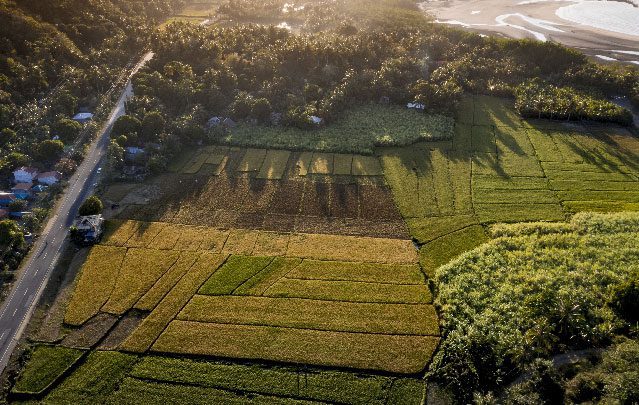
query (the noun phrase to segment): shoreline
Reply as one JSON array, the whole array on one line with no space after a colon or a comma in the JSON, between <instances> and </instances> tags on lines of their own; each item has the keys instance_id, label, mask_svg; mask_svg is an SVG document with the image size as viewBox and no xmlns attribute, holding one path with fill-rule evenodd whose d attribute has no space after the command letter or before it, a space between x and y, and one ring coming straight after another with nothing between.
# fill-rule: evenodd
<instances>
[{"instance_id":1,"label":"shoreline","mask_svg":"<svg viewBox=\"0 0 639 405\"><path fill-rule=\"evenodd\" d=\"M639 36L610 31L562 19L557 14L557 9L579 3L568 1L531 0L527 1L509 0L438 0L418 3L421 10L434 16L437 23L450 25L485 35L517 39L527 38L557 42L580 51L602 63L620 63L630 66L639 66Z\"/></svg>"}]
</instances>

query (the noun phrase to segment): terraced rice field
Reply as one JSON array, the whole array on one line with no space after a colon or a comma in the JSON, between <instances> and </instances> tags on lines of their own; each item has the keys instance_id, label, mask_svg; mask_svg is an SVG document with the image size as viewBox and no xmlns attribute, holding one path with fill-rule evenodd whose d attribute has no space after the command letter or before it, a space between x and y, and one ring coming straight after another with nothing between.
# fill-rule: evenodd
<instances>
[{"instance_id":1,"label":"terraced rice field","mask_svg":"<svg viewBox=\"0 0 639 405\"><path fill-rule=\"evenodd\" d=\"M281 232L320 233L407 239L410 235L394 203L390 189L385 184L381 165L377 157L356 155L257 149L243 149L213 146L187 152L172 164L173 173L160 176L143 185L132 189L126 194L120 184L107 191L106 198L111 202L117 202L126 208L118 215L123 219L166 222L222 228L256 229ZM150 205L148 199L134 197L147 191L154 196Z\"/></svg>"},{"instance_id":2,"label":"terraced rice field","mask_svg":"<svg viewBox=\"0 0 639 405\"><path fill-rule=\"evenodd\" d=\"M378 156L209 146L185 153L171 164L172 172L139 184L111 185L104 198L110 202L120 202L123 208L113 213L102 242L92 248L78 276L71 299L65 304L64 325L55 346L39 346L12 391L16 396L44 398L44 402L158 403L177 402L186 397L193 403L423 403L427 389L422 377L440 340L440 328L431 289L435 269L497 235L485 230L487 223L562 220L577 210L639 210L639 140L620 128L581 127L520 120L504 100L476 96L463 102L452 139L424 142L404 148L378 148Z\"/></svg>"},{"instance_id":3,"label":"terraced rice field","mask_svg":"<svg viewBox=\"0 0 639 405\"><path fill-rule=\"evenodd\" d=\"M522 121L507 101L488 97L478 96L464 101L458 114L454 137L450 142L423 143L407 148L389 148L382 151L381 156L385 174L399 209L413 236L421 246L421 263L428 274L457 255L484 242L486 237L480 225L499 222L559 221L574 212L639 210L639 140L624 129L612 127L584 126L546 122Z\"/></svg>"},{"instance_id":4,"label":"terraced rice field","mask_svg":"<svg viewBox=\"0 0 639 405\"><path fill-rule=\"evenodd\" d=\"M418 264L418 254L410 240L315 234L292 234L245 230L221 230L166 223L144 223L132 221L109 222L110 232L101 245L95 247L83 268L73 296L66 310L66 324L80 326L104 314L119 316L135 310L148 312L147 316L118 347L125 351L140 353L150 352L173 353L354 368L411 374L424 370L439 341L439 327L427 281ZM104 268L93 263L116 252L121 255L108 271L114 275L105 280ZM203 234L195 243L181 244L182 235ZM97 281L101 281L102 294L89 293Z\"/></svg>"}]
</instances>

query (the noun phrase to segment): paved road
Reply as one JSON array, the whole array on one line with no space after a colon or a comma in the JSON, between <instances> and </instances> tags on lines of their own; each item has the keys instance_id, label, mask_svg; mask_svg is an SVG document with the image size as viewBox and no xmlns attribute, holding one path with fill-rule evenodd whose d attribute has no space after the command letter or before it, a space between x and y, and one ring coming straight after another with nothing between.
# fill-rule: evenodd
<instances>
[{"instance_id":1,"label":"paved road","mask_svg":"<svg viewBox=\"0 0 639 405\"><path fill-rule=\"evenodd\" d=\"M68 232L81 202L93 192L98 168L106 154L109 142L109 135L114 122L120 116L124 114L124 103L132 94L132 87L129 80L115 108L114 108L96 140L92 143L84 160L70 180L57 210L32 248L31 253L23 264L12 290L0 310L0 373L4 370L15 347L29 321L61 253L65 246ZM147 53L133 69L131 75L152 57L152 53Z\"/></svg>"}]
</instances>

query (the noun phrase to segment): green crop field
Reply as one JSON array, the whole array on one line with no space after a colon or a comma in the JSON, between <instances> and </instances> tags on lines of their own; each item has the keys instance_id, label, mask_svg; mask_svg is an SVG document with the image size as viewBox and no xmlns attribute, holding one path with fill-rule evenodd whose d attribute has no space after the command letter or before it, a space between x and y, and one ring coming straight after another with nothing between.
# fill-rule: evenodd
<instances>
[{"instance_id":1,"label":"green crop field","mask_svg":"<svg viewBox=\"0 0 639 405\"><path fill-rule=\"evenodd\" d=\"M639 174L636 163L639 156L639 140L622 128L578 128L546 123L522 121L506 101L488 97L466 98L458 110L456 126L451 144L419 143L408 148L386 148L381 153L385 177L391 188L397 205L413 236L421 246L421 265L428 275L457 255L487 241L481 226L499 222L562 221L571 213L582 211L619 211L639 209Z\"/></svg>"},{"instance_id":2,"label":"green crop field","mask_svg":"<svg viewBox=\"0 0 639 405\"><path fill-rule=\"evenodd\" d=\"M12 392L22 394L31 394L36 395L41 393L57 380L62 374L73 366L77 362L84 352L80 350L56 346L36 346L30 356L28 364L23 370L12 389Z\"/></svg>"},{"instance_id":3,"label":"green crop field","mask_svg":"<svg viewBox=\"0 0 639 405\"><path fill-rule=\"evenodd\" d=\"M116 404L131 403L160 404L185 402L205 404L216 403L274 403L281 404L304 403L385 404L391 400L395 403L419 405L425 397L425 384L421 379L350 372L315 369L308 367L292 367L237 364L215 361L184 359L151 355L139 358L114 352L98 352L91 355L86 363L78 368L61 386L55 389L44 399L43 403L101 403Z\"/></svg>"},{"instance_id":4,"label":"green crop field","mask_svg":"<svg viewBox=\"0 0 639 405\"><path fill-rule=\"evenodd\" d=\"M562 222L580 211L639 211L639 139L621 128L552 124L520 120L506 101L484 96L467 98L461 103L453 130L452 121L403 109L369 106L347 113L334 125L304 133L303 140L295 131L241 124L226 139L227 146L205 146L185 151L170 164L171 174L143 183L154 197L135 208L145 215L124 214L108 221L102 242L90 250L64 309L64 323L57 346L38 346L12 389L15 395L43 397L44 402L165 403L188 397L192 403L293 403L297 402L360 403L423 403L427 387L422 379L431 362L438 378L447 379L441 360L457 366L471 350L459 353L466 341L457 341L455 336L475 337L471 331L448 335L462 317L491 326L490 317L459 289L478 288L498 294L478 293L473 299L499 299L508 295L498 284L522 276L518 266L534 258L544 270L560 260L562 265L531 277L530 297L563 267L581 269L584 262L615 283L610 255L632 267L636 221L633 216L577 214L571 222ZM73 334L96 335L91 352L73 350ZM135 199L135 188L123 187L106 190L117 199ZM529 304L524 291L517 302L501 302L508 310ZM511 324L498 327L521 334L520 344L531 336ZM606 254L596 255L600 246L610 247ZM373 116L362 126L364 113ZM435 358L441 339L445 342Z\"/></svg>"},{"instance_id":5,"label":"green crop field","mask_svg":"<svg viewBox=\"0 0 639 405\"><path fill-rule=\"evenodd\" d=\"M241 124L223 139L226 144L245 147L264 147L293 150L303 150L345 153L373 154L375 146L403 146L426 140L450 139L453 131L453 120L444 116L423 114L397 106L386 106L370 105L345 110L343 116L329 126L311 132L297 129L291 127L287 128Z\"/></svg>"}]
</instances>

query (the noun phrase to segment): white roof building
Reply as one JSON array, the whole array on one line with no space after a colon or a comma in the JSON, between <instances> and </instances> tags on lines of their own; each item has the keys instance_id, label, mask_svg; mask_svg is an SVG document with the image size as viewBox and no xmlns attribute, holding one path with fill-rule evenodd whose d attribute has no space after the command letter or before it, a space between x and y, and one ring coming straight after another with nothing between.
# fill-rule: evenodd
<instances>
[{"instance_id":1,"label":"white roof building","mask_svg":"<svg viewBox=\"0 0 639 405\"><path fill-rule=\"evenodd\" d=\"M75 115L72 119L76 121L81 123L85 123L93 119L93 113L83 112Z\"/></svg>"},{"instance_id":2,"label":"white roof building","mask_svg":"<svg viewBox=\"0 0 639 405\"><path fill-rule=\"evenodd\" d=\"M42 184L51 185L58 183L62 178L62 174L56 171L51 171L49 172L45 172L40 174L36 176L37 181Z\"/></svg>"},{"instance_id":3,"label":"white roof building","mask_svg":"<svg viewBox=\"0 0 639 405\"><path fill-rule=\"evenodd\" d=\"M319 117L315 116L311 116L311 121L316 125L320 125L323 121L323 119Z\"/></svg>"},{"instance_id":4,"label":"white roof building","mask_svg":"<svg viewBox=\"0 0 639 405\"><path fill-rule=\"evenodd\" d=\"M425 110L425 105L421 103L417 102L412 102L414 103L409 103L407 104L407 108L411 109L424 110Z\"/></svg>"}]
</instances>

